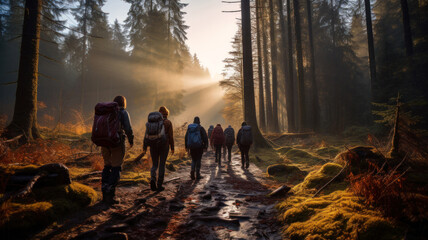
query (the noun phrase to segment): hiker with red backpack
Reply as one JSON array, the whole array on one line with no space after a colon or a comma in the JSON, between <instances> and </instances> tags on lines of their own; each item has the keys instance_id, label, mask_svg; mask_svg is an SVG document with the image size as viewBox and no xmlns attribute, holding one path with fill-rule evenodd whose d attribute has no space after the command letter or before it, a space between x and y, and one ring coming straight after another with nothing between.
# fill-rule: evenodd
<instances>
[{"instance_id":1,"label":"hiker with red backpack","mask_svg":"<svg viewBox=\"0 0 428 240\"><path fill-rule=\"evenodd\" d=\"M146 124L146 129L143 148L143 156L147 151L147 147L150 147L150 152L152 160L150 187L152 191L162 191L165 189L162 185L164 180L165 168L166 160L169 152L169 148L171 148L171 153L174 154L174 150L173 127L171 121L167 119L169 111L166 107L162 106L158 112L153 112L149 114L148 118L148 122ZM156 179L156 173L159 169L158 177Z\"/></svg>"},{"instance_id":2,"label":"hiker with red backpack","mask_svg":"<svg viewBox=\"0 0 428 240\"><path fill-rule=\"evenodd\" d=\"M231 154L232 148L235 142L235 132L233 128L232 128L230 124L224 131L225 139L225 145L227 149L228 155L228 161L230 164L231 160Z\"/></svg>"},{"instance_id":3,"label":"hiker with red backpack","mask_svg":"<svg viewBox=\"0 0 428 240\"><path fill-rule=\"evenodd\" d=\"M214 150L215 148L215 160L218 164L219 168L221 165L221 150L225 143L225 136L222 128L220 124L217 124L215 128L213 130L211 137L211 145Z\"/></svg>"},{"instance_id":4,"label":"hiker with red backpack","mask_svg":"<svg viewBox=\"0 0 428 240\"><path fill-rule=\"evenodd\" d=\"M114 98L113 102L102 103L98 103L95 108L95 112L94 123L92 129L92 134L91 139L97 146L101 146L101 151L104 161L104 167L102 173L102 187L103 203L112 204L118 203L118 200L114 200L116 187L119 181L125 154L125 134L128 139L130 145L132 148L134 137L129 114L126 110L126 98L122 96L118 96Z\"/></svg>"},{"instance_id":5,"label":"hiker with red backpack","mask_svg":"<svg viewBox=\"0 0 428 240\"><path fill-rule=\"evenodd\" d=\"M193 124L189 124L185 136L185 145L186 151L190 151L191 159L192 157L191 170L191 179L193 180L202 178L200 171L201 165L201 161L204 150L206 151L208 147L208 139L207 134L204 128L200 125L200 121L199 117L195 117ZM196 177L195 175L196 172Z\"/></svg>"},{"instance_id":6,"label":"hiker with red backpack","mask_svg":"<svg viewBox=\"0 0 428 240\"><path fill-rule=\"evenodd\" d=\"M241 158L242 164L241 168L244 169L244 167L248 169L249 165L249 151L251 146L253 142L253 140L251 128L246 122L243 122L241 126L242 126L237 135L237 143L241 153Z\"/></svg>"}]
</instances>

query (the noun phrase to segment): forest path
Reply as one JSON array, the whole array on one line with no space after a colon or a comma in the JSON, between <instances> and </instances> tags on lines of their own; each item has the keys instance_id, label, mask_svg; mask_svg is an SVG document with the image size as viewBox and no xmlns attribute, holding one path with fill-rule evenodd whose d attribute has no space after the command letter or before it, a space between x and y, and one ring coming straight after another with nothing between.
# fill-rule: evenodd
<instances>
[{"instance_id":1,"label":"forest path","mask_svg":"<svg viewBox=\"0 0 428 240\"><path fill-rule=\"evenodd\" d=\"M263 172L252 163L249 169L241 169L241 161L239 155L234 154L231 163L223 163L219 169L212 152L208 152L203 156L201 173L204 178L196 181L190 179L190 166L181 167L178 171L168 174L166 181L173 179L164 185L166 190L159 192L153 192L145 185L126 187L119 187L117 195L122 200L120 204L114 205L109 208L100 203L74 215L65 221L38 234L34 239L125 239L122 233L126 233L129 239L282 239L280 225L276 219L275 200L265 197L271 191L269 182L263 178Z\"/></svg>"}]
</instances>

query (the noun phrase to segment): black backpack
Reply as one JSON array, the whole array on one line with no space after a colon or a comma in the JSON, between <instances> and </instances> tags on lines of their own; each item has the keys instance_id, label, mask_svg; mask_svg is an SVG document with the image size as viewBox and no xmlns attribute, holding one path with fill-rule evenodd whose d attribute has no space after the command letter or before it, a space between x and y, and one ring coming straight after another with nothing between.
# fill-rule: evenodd
<instances>
[{"instance_id":1,"label":"black backpack","mask_svg":"<svg viewBox=\"0 0 428 240\"><path fill-rule=\"evenodd\" d=\"M234 144L235 140L235 136L234 129L229 127L224 130L225 138L225 145L229 146Z\"/></svg>"}]
</instances>

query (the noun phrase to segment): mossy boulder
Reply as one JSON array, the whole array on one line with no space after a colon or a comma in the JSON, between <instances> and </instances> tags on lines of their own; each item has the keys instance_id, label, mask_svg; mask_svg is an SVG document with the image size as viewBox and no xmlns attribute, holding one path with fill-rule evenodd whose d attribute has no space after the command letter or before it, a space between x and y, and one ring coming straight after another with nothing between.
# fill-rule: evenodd
<instances>
[{"instance_id":1,"label":"mossy boulder","mask_svg":"<svg viewBox=\"0 0 428 240\"><path fill-rule=\"evenodd\" d=\"M290 149L291 151L292 147L280 147L282 148L278 148L277 151L279 154L286 154Z\"/></svg>"},{"instance_id":2,"label":"mossy boulder","mask_svg":"<svg viewBox=\"0 0 428 240\"><path fill-rule=\"evenodd\" d=\"M374 147L366 146L357 146L346 150L337 155L334 161L341 164L349 164L351 171L355 174L359 174L357 173L365 172L370 169L371 165L375 165L381 167L385 161L385 159Z\"/></svg>"},{"instance_id":3,"label":"mossy boulder","mask_svg":"<svg viewBox=\"0 0 428 240\"><path fill-rule=\"evenodd\" d=\"M44 227L49 224L60 219L65 215L78 210L83 207L93 204L98 200L98 195L95 190L85 185L75 182L68 185L64 185L35 189L31 195L24 199L17 200L14 202L7 201L0 206L1 212L5 215L0 220L0 233L13 233L17 237L22 236L30 231Z\"/></svg>"},{"instance_id":4,"label":"mossy boulder","mask_svg":"<svg viewBox=\"0 0 428 240\"><path fill-rule=\"evenodd\" d=\"M296 193L300 192L304 192L311 189L318 189L322 187L334 177L342 170L343 166L336 163L328 163L324 165L319 169L311 172L305 177L302 183L295 186L292 191ZM334 181L336 183L341 183L345 175L344 174L337 177ZM336 187L342 188L347 185L347 183L343 184L343 183ZM330 189L337 186L331 183Z\"/></svg>"}]
</instances>

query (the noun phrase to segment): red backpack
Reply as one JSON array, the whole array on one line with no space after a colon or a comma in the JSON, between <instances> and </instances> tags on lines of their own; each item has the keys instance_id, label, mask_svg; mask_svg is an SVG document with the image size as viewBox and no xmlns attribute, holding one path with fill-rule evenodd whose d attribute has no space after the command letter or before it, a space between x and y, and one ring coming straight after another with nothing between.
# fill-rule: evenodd
<instances>
[{"instance_id":1,"label":"red backpack","mask_svg":"<svg viewBox=\"0 0 428 240\"><path fill-rule=\"evenodd\" d=\"M91 139L96 146L111 147L115 147L119 145L121 141L120 130L121 126L119 118L120 109L118 104L115 102L108 102L104 103L98 103L95 107L95 113Z\"/></svg>"},{"instance_id":2,"label":"red backpack","mask_svg":"<svg viewBox=\"0 0 428 240\"><path fill-rule=\"evenodd\" d=\"M211 138L213 146L214 145L223 145L225 141L225 136L221 127L222 126L216 126L213 131L212 134Z\"/></svg>"}]
</instances>

